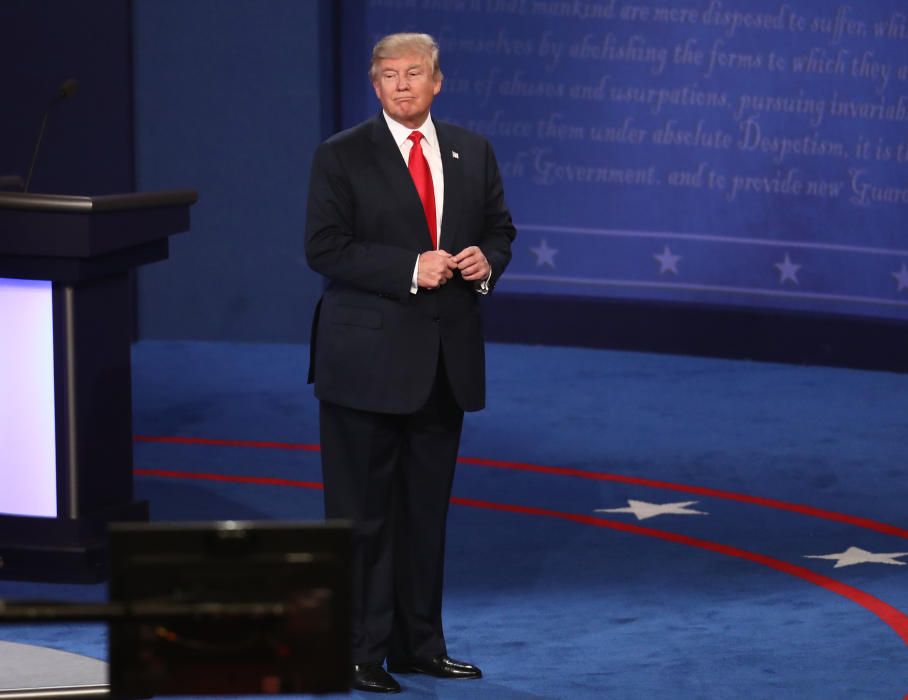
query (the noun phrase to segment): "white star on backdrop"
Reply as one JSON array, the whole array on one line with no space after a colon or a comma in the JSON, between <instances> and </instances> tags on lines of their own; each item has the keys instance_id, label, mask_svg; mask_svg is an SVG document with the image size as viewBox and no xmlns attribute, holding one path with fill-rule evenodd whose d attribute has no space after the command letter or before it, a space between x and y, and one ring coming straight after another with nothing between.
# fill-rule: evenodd
<instances>
[{"instance_id":1,"label":"white star on backdrop","mask_svg":"<svg viewBox=\"0 0 908 700\"><path fill-rule=\"evenodd\" d=\"M802 266L794 263L791 261L788 253L786 253L784 261L773 264L780 271L780 284L790 281L796 285L798 285L797 272Z\"/></svg>"},{"instance_id":2,"label":"white star on backdrop","mask_svg":"<svg viewBox=\"0 0 908 700\"><path fill-rule=\"evenodd\" d=\"M668 246L665 246L662 253L653 255L653 257L660 263L660 275L669 272L678 275L677 263L681 258L681 256L673 254Z\"/></svg>"},{"instance_id":3,"label":"white star on backdrop","mask_svg":"<svg viewBox=\"0 0 908 700\"><path fill-rule=\"evenodd\" d=\"M530 249L536 256L537 260L537 267L545 265L555 268L554 256L558 253L558 250L549 247L545 239L542 239L538 246Z\"/></svg>"},{"instance_id":4,"label":"white star on backdrop","mask_svg":"<svg viewBox=\"0 0 908 700\"><path fill-rule=\"evenodd\" d=\"M905 263L902 263L901 271L897 272L893 272L892 274L898 282L898 287L897 291L908 289L908 268Z\"/></svg>"},{"instance_id":5,"label":"white star on backdrop","mask_svg":"<svg viewBox=\"0 0 908 700\"><path fill-rule=\"evenodd\" d=\"M629 507L610 509L596 509L595 512L612 513L633 513L638 520L643 520L663 515L709 515L707 513L687 508L697 503L697 501L657 504L636 500L628 499Z\"/></svg>"},{"instance_id":6,"label":"white star on backdrop","mask_svg":"<svg viewBox=\"0 0 908 700\"><path fill-rule=\"evenodd\" d=\"M860 564L869 563L875 563L902 566L906 565L906 562L898 561L899 558L908 556L908 552L896 553L873 553L860 548L851 546L844 552L834 554L822 555L805 555L805 558L833 560L837 562L833 568L838 568Z\"/></svg>"}]
</instances>

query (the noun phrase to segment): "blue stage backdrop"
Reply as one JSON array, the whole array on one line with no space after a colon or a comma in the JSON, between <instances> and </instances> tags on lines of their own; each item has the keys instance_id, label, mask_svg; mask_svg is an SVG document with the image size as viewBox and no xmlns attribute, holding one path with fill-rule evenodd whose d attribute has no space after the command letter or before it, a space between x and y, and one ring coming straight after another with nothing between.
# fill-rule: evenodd
<instances>
[{"instance_id":1,"label":"blue stage backdrop","mask_svg":"<svg viewBox=\"0 0 908 700\"><path fill-rule=\"evenodd\" d=\"M192 210L192 231L172 239L170 261L143 269L139 277L139 330L142 338L186 338L218 340L297 342L308 341L312 312L323 285L320 277L308 269L303 254L305 204L312 151L334 129L332 69L333 39L330 3L292 0L134 0L136 160L138 188L144 190L189 187L199 190L199 200Z\"/></svg>"},{"instance_id":2,"label":"blue stage backdrop","mask_svg":"<svg viewBox=\"0 0 908 700\"><path fill-rule=\"evenodd\" d=\"M130 6L126 0L93 0L89 2L69 2L65 0L1 0L0 5L0 54L2 97L0 104L0 176L17 176L26 180L43 116L65 80L76 79L79 85L73 96L50 107L42 145L36 160L30 192L96 196L134 190L131 106L132 79L130 33Z\"/></svg>"},{"instance_id":3,"label":"blue stage backdrop","mask_svg":"<svg viewBox=\"0 0 908 700\"><path fill-rule=\"evenodd\" d=\"M799 0L369 0L363 16L345 13L347 45L370 44L382 34L401 30L427 31L439 39L446 82L433 113L487 135L495 146L519 236L514 258L500 291L675 301L908 319L908 21L903 0L870 0L859 3ZM366 53L357 49L345 63L344 123L351 124L379 108L365 76Z\"/></svg>"}]
</instances>

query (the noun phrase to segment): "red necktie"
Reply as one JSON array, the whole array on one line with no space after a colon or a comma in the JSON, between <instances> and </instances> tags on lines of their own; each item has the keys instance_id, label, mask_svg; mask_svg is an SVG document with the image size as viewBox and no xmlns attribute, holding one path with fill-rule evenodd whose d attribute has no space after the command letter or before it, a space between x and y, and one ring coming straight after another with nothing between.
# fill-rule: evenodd
<instances>
[{"instance_id":1,"label":"red necktie","mask_svg":"<svg viewBox=\"0 0 908 700\"><path fill-rule=\"evenodd\" d=\"M413 143L408 160L408 167L423 206L430 235L433 249L437 249L437 227L434 188L430 169L420 143L424 136L418 131L414 131L408 137Z\"/></svg>"}]
</instances>

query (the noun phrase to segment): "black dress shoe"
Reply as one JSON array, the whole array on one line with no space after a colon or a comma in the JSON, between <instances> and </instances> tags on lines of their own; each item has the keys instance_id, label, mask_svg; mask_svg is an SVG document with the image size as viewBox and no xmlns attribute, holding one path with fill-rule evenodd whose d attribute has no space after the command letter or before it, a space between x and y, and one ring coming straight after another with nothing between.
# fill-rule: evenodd
<instances>
[{"instance_id":1,"label":"black dress shoe","mask_svg":"<svg viewBox=\"0 0 908 700\"><path fill-rule=\"evenodd\" d=\"M391 693L397 693L401 692L401 687L393 677L385 671L380 664L374 663L354 665L353 672L352 689L370 692Z\"/></svg>"},{"instance_id":2,"label":"black dress shoe","mask_svg":"<svg viewBox=\"0 0 908 700\"><path fill-rule=\"evenodd\" d=\"M388 661L388 670L399 673L410 673L414 672L427 674L440 678L465 679L474 679L483 677L479 668L471 664L455 660L444 654L430 659L412 659L408 661Z\"/></svg>"}]
</instances>

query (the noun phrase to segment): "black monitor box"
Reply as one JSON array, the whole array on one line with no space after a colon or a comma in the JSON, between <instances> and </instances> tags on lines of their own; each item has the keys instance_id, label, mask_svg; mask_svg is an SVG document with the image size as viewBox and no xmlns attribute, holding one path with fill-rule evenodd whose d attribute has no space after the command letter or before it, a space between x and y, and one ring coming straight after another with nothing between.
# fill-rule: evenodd
<instances>
[{"instance_id":1,"label":"black monitor box","mask_svg":"<svg viewBox=\"0 0 908 700\"><path fill-rule=\"evenodd\" d=\"M125 612L112 618L108 635L111 695L117 699L160 695L325 693L349 690L351 678L350 624L351 532L347 523L305 524L301 523L227 521L198 523L117 523L110 526L110 602Z\"/></svg>"}]
</instances>

